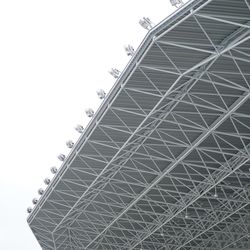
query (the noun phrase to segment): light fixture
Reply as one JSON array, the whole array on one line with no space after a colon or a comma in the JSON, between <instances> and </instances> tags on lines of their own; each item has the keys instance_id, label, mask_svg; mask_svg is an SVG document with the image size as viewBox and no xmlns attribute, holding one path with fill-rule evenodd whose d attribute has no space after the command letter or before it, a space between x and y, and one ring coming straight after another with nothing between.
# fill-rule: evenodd
<instances>
[{"instance_id":1,"label":"light fixture","mask_svg":"<svg viewBox=\"0 0 250 250\"><path fill-rule=\"evenodd\" d=\"M31 213L32 212L32 208L30 207L28 207L27 210L28 213Z\"/></svg>"},{"instance_id":2,"label":"light fixture","mask_svg":"<svg viewBox=\"0 0 250 250\"><path fill-rule=\"evenodd\" d=\"M88 117L90 117L90 118L94 116L94 112L93 109L89 108L90 109L86 109L85 112Z\"/></svg>"},{"instance_id":3,"label":"light fixture","mask_svg":"<svg viewBox=\"0 0 250 250\"><path fill-rule=\"evenodd\" d=\"M83 133L84 127L83 126L78 124L75 128L76 131L80 133Z\"/></svg>"},{"instance_id":4,"label":"light fixture","mask_svg":"<svg viewBox=\"0 0 250 250\"><path fill-rule=\"evenodd\" d=\"M102 89L100 89L96 91L97 95L98 95L99 99L104 99L106 95L105 91Z\"/></svg>"},{"instance_id":5,"label":"light fixture","mask_svg":"<svg viewBox=\"0 0 250 250\"><path fill-rule=\"evenodd\" d=\"M183 0L170 0L171 5L176 7L177 8L183 5L184 4Z\"/></svg>"},{"instance_id":6,"label":"light fixture","mask_svg":"<svg viewBox=\"0 0 250 250\"><path fill-rule=\"evenodd\" d=\"M216 187L215 186L215 191L213 195L214 198L218 198L218 195Z\"/></svg>"},{"instance_id":7,"label":"light fixture","mask_svg":"<svg viewBox=\"0 0 250 250\"><path fill-rule=\"evenodd\" d=\"M34 205L37 204L38 200L37 198L33 198L32 202Z\"/></svg>"},{"instance_id":8,"label":"light fixture","mask_svg":"<svg viewBox=\"0 0 250 250\"><path fill-rule=\"evenodd\" d=\"M111 71L108 72L116 79L119 78L120 72L118 69L114 68L112 68Z\"/></svg>"},{"instance_id":9,"label":"light fixture","mask_svg":"<svg viewBox=\"0 0 250 250\"><path fill-rule=\"evenodd\" d=\"M50 184L50 179L49 178L45 178L44 181L45 184L48 185ZM57 172L57 168L56 170L55 174ZM53 166L53 168L54 168L54 167ZM52 171L51 170L51 172L52 172Z\"/></svg>"},{"instance_id":10,"label":"light fixture","mask_svg":"<svg viewBox=\"0 0 250 250\"><path fill-rule=\"evenodd\" d=\"M71 149L72 147L73 149L74 143L74 142L70 140L69 139L66 143L66 146Z\"/></svg>"},{"instance_id":11,"label":"light fixture","mask_svg":"<svg viewBox=\"0 0 250 250\"><path fill-rule=\"evenodd\" d=\"M126 47L125 45L125 50L128 56L133 56L135 52L133 47L131 45L127 45Z\"/></svg>"},{"instance_id":12,"label":"light fixture","mask_svg":"<svg viewBox=\"0 0 250 250\"><path fill-rule=\"evenodd\" d=\"M51 170L52 174L56 174L57 172L57 168L53 166L52 168L51 166L50 172Z\"/></svg>"},{"instance_id":13,"label":"light fixture","mask_svg":"<svg viewBox=\"0 0 250 250\"><path fill-rule=\"evenodd\" d=\"M59 156L58 154L58 158L60 161L64 161L66 157L64 154L60 154Z\"/></svg>"},{"instance_id":14,"label":"light fixture","mask_svg":"<svg viewBox=\"0 0 250 250\"><path fill-rule=\"evenodd\" d=\"M152 28L153 28L153 24L149 18L147 17L143 17L143 18L139 20L139 23L144 29L149 30Z\"/></svg>"},{"instance_id":15,"label":"light fixture","mask_svg":"<svg viewBox=\"0 0 250 250\"><path fill-rule=\"evenodd\" d=\"M39 196L40 195L43 195L44 193L44 191L41 187L38 191Z\"/></svg>"}]
</instances>

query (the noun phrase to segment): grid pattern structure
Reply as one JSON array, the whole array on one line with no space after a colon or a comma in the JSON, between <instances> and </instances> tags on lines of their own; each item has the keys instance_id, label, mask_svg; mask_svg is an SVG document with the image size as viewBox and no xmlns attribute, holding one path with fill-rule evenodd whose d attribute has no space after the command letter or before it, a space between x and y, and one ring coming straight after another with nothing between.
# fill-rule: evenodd
<instances>
[{"instance_id":1,"label":"grid pattern structure","mask_svg":"<svg viewBox=\"0 0 250 250\"><path fill-rule=\"evenodd\" d=\"M250 56L250 0L196 0L189 2L150 31L96 114L71 152L33 211L28 218L29 225L44 250L114 249L205 250L217 250L250 249Z\"/></svg>"}]
</instances>

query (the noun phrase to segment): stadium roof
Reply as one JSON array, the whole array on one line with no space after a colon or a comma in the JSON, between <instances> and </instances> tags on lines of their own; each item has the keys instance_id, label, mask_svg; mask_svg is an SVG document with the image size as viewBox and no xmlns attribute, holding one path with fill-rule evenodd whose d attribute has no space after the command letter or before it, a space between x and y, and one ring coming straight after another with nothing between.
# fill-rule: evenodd
<instances>
[{"instance_id":1,"label":"stadium roof","mask_svg":"<svg viewBox=\"0 0 250 250\"><path fill-rule=\"evenodd\" d=\"M28 223L43 249L71 250L86 249L156 249L177 250L181 249L194 250L250 249L250 93L250 0L191 0L162 22L150 30L142 43L76 144L28 218Z\"/></svg>"}]
</instances>

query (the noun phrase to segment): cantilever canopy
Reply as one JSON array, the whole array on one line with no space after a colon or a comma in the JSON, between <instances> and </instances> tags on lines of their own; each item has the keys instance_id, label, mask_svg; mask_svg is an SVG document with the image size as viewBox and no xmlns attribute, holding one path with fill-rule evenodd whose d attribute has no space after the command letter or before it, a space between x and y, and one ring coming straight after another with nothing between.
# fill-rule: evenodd
<instances>
[{"instance_id":1,"label":"cantilever canopy","mask_svg":"<svg viewBox=\"0 0 250 250\"><path fill-rule=\"evenodd\" d=\"M42 197L28 218L28 222L43 249L71 250L86 249L139 249L194 250L250 249L250 105L250 0L191 0L172 15L149 31L146 37L126 68L76 144Z\"/></svg>"}]
</instances>

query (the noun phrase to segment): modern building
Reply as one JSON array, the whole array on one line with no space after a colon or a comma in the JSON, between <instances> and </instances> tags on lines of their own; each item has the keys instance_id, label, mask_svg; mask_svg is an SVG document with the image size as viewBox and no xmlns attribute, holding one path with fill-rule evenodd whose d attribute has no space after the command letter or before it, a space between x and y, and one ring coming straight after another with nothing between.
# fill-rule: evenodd
<instances>
[{"instance_id":1,"label":"modern building","mask_svg":"<svg viewBox=\"0 0 250 250\"><path fill-rule=\"evenodd\" d=\"M87 127L83 130L79 139L72 147L70 154L63 161L61 168L56 172L52 181L47 181L48 186L30 213L27 221L43 250L117 249L183 250L250 250L250 44L250 0L190 0L163 21L149 30L140 47L134 52L128 65L119 75L113 88L104 99L99 109L93 116Z\"/></svg>"}]
</instances>

